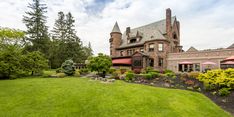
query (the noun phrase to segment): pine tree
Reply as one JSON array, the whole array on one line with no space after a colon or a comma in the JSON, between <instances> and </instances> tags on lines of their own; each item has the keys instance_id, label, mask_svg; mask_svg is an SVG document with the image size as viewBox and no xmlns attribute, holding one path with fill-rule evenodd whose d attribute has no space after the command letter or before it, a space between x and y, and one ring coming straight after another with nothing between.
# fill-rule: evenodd
<instances>
[{"instance_id":1,"label":"pine tree","mask_svg":"<svg viewBox=\"0 0 234 117\"><path fill-rule=\"evenodd\" d=\"M28 8L32 10L31 11L27 11L25 16L23 16L23 21L25 24L27 28L27 32L26 33L28 38L26 39L29 40L32 44L32 46L27 46L27 50L32 51L40 51L45 54L48 55L48 52L50 40L48 34L48 28L46 25L46 15L45 17L46 9L47 9L46 4L42 4L40 0L33 0L33 2L31 5L30 2Z\"/></svg>"},{"instance_id":2,"label":"pine tree","mask_svg":"<svg viewBox=\"0 0 234 117\"><path fill-rule=\"evenodd\" d=\"M93 55L93 51L91 46L91 42L90 41L88 45L89 51L89 56L92 56Z\"/></svg>"},{"instance_id":3,"label":"pine tree","mask_svg":"<svg viewBox=\"0 0 234 117\"><path fill-rule=\"evenodd\" d=\"M74 25L75 21L74 18L70 12L66 15L66 38L65 36L66 42L75 42L81 44L79 37L76 35L75 24Z\"/></svg>"},{"instance_id":4,"label":"pine tree","mask_svg":"<svg viewBox=\"0 0 234 117\"><path fill-rule=\"evenodd\" d=\"M58 13L58 18L55 22L54 27L52 31L53 37L52 35L53 39L53 40L57 40L58 42L58 40L63 41L65 40L66 32L66 23L65 14L61 11L59 12Z\"/></svg>"}]
</instances>

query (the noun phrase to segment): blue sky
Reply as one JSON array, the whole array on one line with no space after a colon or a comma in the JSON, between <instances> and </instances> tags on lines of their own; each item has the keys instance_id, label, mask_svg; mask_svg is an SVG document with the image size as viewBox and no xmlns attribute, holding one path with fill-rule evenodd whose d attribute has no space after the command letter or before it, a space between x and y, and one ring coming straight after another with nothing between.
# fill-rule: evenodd
<instances>
[{"instance_id":1,"label":"blue sky","mask_svg":"<svg viewBox=\"0 0 234 117\"><path fill-rule=\"evenodd\" d=\"M66 13L70 11L74 16L76 20L76 25L77 33L84 43L86 45L89 41L91 42L95 53L101 52L109 54L109 35L115 22L118 21L121 31L124 32L125 28L129 26L132 28L140 26L160 20L165 18L165 8L171 8L173 15L176 15L181 24L181 44L185 47L182 49L187 50L191 45L200 50L203 49L226 47L234 43L234 16L233 12L234 8L234 0L43 0L47 4L48 10L47 14L48 18L47 25L52 29L54 21L57 17L57 12L62 11ZM0 0L0 26L20 29L25 30L25 26L22 22L22 17L27 9L27 4L33 0Z\"/></svg>"}]
</instances>

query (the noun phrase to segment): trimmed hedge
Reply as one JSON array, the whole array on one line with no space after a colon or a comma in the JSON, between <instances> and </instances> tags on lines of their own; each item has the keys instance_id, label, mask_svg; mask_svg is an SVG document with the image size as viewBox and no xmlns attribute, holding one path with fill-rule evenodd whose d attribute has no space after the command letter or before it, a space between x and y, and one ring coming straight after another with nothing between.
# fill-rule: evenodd
<instances>
[{"instance_id":1,"label":"trimmed hedge","mask_svg":"<svg viewBox=\"0 0 234 117\"><path fill-rule=\"evenodd\" d=\"M202 81L207 89L211 89L210 90L218 88L220 89L221 88L229 88L234 89L234 69L228 68L230 69L224 70L219 69L215 70L211 70L206 73L200 74L199 75L197 79L200 81Z\"/></svg>"}]
</instances>

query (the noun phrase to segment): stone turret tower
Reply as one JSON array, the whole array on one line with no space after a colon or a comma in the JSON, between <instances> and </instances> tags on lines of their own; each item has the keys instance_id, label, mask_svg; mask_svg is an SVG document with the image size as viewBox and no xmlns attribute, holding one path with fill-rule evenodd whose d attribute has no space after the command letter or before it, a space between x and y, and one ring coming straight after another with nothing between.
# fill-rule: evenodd
<instances>
[{"instance_id":1,"label":"stone turret tower","mask_svg":"<svg viewBox=\"0 0 234 117\"><path fill-rule=\"evenodd\" d=\"M110 55L111 57L115 57L119 55L118 54L116 48L118 48L120 46L121 42L122 34L120 30L117 22L116 22L111 33L110 32L110 36L111 36L109 41L110 43Z\"/></svg>"}]
</instances>

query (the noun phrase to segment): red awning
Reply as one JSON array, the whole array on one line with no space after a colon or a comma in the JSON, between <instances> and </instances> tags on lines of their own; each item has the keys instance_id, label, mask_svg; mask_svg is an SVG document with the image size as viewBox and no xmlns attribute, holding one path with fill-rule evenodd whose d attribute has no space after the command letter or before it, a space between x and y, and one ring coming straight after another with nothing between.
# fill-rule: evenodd
<instances>
[{"instance_id":1,"label":"red awning","mask_svg":"<svg viewBox=\"0 0 234 117\"><path fill-rule=\"evenodd\" d=\"M121 59L116 59L112 60L112 64L120 64L131 65L131 58L123 58Z\"/></svg>"},{"instance_id":2,"label":"red awning","mask_svg":"<svg viewBox=\"0 0 234 117\"><path fill-rule=\"evenodd\" d=\"M234 65L234 61L227 61L223 63L220 64Z\"/></svg>"},{"instance_id":3,"label":"red awning","mask_svg":"<svg viewBox=\"0 0 234 117\"><path fill-rule=\"evenodd\" d=\"M192 62L186 61L182 61L184 62L180 62L179 64L194 64Z\"/></svg>"},{"instance_id":4,"label":"red awning","mask_svg":"<svg viewBox=\"0 0 234 117\"><path fill-rule=\"evenodd\" d=\"M234 60L234 56L230 56L232 57L229 57L223 60L225 61Z\"/></svg>"},{"instance_id":5,"label":"red awning","mask_svg":"<svg viewBox=\"0 0 234 117\"><path fill-rule=\"evenodd\" d=\"M216 65L216 63L208 61L203 63L201 64L203 65Z\"/></svg>"}]
</instances>

